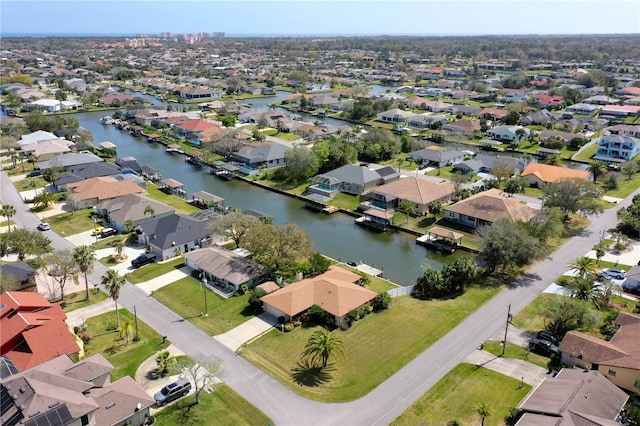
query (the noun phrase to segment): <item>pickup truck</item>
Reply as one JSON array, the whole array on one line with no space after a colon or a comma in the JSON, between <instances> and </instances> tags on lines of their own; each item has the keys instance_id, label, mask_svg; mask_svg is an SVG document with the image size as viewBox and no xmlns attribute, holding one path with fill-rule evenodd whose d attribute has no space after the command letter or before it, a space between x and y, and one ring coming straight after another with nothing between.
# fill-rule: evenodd
<instances>
[{"instance_id":1,"label":"pickup truck","mask_svg":"<svg viewBox=\"0 0 640 426\"><path fill-rule=\"evenodd\" d=\"M146 253L139 256L131 261L131 265L135 268L138 268L147 264L152 263L156 260L156 255L154 254Z\"/></svg>"}]
</instances>

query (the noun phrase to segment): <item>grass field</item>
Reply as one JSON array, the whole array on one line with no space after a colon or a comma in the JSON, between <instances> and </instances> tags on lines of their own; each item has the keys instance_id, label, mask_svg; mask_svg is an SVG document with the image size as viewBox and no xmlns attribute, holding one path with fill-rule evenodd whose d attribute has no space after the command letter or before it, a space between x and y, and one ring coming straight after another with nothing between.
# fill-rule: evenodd
<instances>
[{"instance_id":1,"label":"grass field","mask_svg":"<svg viewBox=\"0 0 640 426\"><path fill-rule=\"evenodd\" d=\"M463 363L458 365L402 414L390 424L395 426L412 425L446 425L449 421L456 420L465 425L475 425L480 424L480 419L474 406L485 401L493 410L493 415L485 419L484 426L504 425L504 418L509 414L509 410L521 401L532 388L528 385L522 386L520 381L483 368L477 368L473 365Z\"/></svg>"},{"instance_id":2,"label":"grass field","mask_svg":"<svg viewBox=\"0 0 640 426\"><path fill-rule=\"evenodd\" d=\"M20 192L27 191L33 189L39 188L43 188L49 184L40 176L38 177L30 178L26 178L19 181L14 182L15 188Z\"/></svg>"},{"instance_id":3,"label":"grass field","mask_svg":"<svg viewBox=\"0 0 640 426\"><path fill-rule=\"evenodd\" d=\"M176 213L182 213L190 215L199 211L200 209L188 203L183 199L175 195L171 194L167 194L162 191L152 184L147 181L146 189L147 187L147 194L149 197L173 207L176 209Z\"/></svg>"},{"instance_id":4,"label":"grass field","mask_svg":"<svg viewBox=\"0 0 640 426\"><path fill-rule=\"evenodd\" d=\"M54 231L61 236L67 236L76 234L80 232L89 231L94 228L94 223L90 216L92 209L88 208L74 211L75 212L65 212L47 218L46 220Z\"/></svg>"},{"instance_id":5,"label":"grass field","mask_svg":"<svg viewBox=\"0 0 640 426\"><path fill-rule=\"evenodd\" d=\"M488 341L484 343L484 350L496 356L502 356L505 358L511 358L523 360L534 364L546 369L549 358L530 352L525 348L509 343L507 345L504 355L502 355L502 343L497 341Z\"/></svg>"},{"instance_id":6,"label":"grass field","mask_svg":"<svg viewBox=\"0 0 640 426\"><path fill-rule=\"evenodd\" d=\"M139 340L126 343L126 340L120 337L120 333L116 331L108 331L108 329L115 329L116 323L116 311L112 311L86 320L86 332L92 337L89 343L85 345L85 352L87 356L99 353L104 355L108 361L112 363L115 368L111 373L111 380L115 381L122 377L127 376L135 377L135 372L140 364L159 350L169 347L170 341L163 342L162 336L145 323L138 319L138 326ZM125 309L119 309L121 324L134 323L134 315Z\"/></svg>"},{"instance_id":7,"label":"grass field","mask_svg":"<svg viewBox=\"0 0 640 426\"><path fill-rule=\"evenodd\" d=\"M185 263L184 258L178 256L178 258L165 262L148 264L126 275L128 280L133 284L138 284L152 279L173 271L173 270L181 268Z\"/></svg>"},{"instance_id":8,"label":"grass field","mask_svg":"<svg viewBox=\"0 0 640 426\"><path fill-rule=\"evenodd\" d=\"M215 393L201 392L201 404L195 405L195 395L184 398L156 413L156 425L161 426L186 425L196 426L200 425L204 426L214 424L220 426L253 425L265 425L272 424L271 420L262 412L225 384L220 384L215 387Z\"/></svg>"},{"instance_id":9,"label":"grass field","mask_svg":"<svg viewBox=\"0 0 640 426\"><path fill-rule=\"evenodd\" d=\"M64 312L70 312L78 309L83 308L102 301L108 298L107 294L101 291L95 292L90 283L89 287L91 300L86 300L86 291L84 290L65 295L65 300L62 304ZM84 278L81 273L79 279L79 283L84 289Z\"/></svg>"},{"instance_id":10,"label":"grass field","mask_svg":"<svg viewBox=\"0 0 640 426\"><path fill-rule=\"evenodd\" d=\"M356 322L347 331L336 331L345 343L345 357L338 359L327 368L319 372L315 369L310 369L301 364L300 356L309 337L318 327L299 327L288 334L275 330L240 349L242 355L293 390L305 397L321 401L332 402L354 400L368 393L435 342L498 292L499 288L470 288L464 295L450 300L432 301L418 300L408 296L393 298L391 309L377 313L373 313Z\"/></svg>"}]
</instances>

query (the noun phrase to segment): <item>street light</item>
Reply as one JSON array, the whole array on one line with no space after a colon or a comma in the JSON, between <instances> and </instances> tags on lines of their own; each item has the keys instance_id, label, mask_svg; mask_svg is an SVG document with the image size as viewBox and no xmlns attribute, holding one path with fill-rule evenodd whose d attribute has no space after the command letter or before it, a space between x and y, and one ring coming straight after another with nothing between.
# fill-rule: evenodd
<instances>
[{"instance_id":1,"label":"street light","mask_svg":"<svg viewBox=\"0 0 640 426\"><path fill-rule=\"evenodd\" d=\"M204 294L204 298L205 310L202 315L206 317L208 314L207 294L207 280L205 275L203 273L202 278L202 283Z\"/></svg>"}]
</instances>

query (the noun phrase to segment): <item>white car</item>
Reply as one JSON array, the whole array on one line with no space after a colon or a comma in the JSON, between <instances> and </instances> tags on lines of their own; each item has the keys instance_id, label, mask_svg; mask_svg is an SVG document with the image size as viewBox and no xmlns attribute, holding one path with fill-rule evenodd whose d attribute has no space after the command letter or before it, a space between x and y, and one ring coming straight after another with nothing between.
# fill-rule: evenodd
<instances>
[{"instance_id":1,"label":"white car","mask_svg":"<svg viewBox=\"0 0 640 426\"><path fill-rule=\"evenodd\" d=\"M608 279L623 280L627 277L625 271L617 268L609 268L611 269L604 270L602 274L605 279Z\"/></svg>"},{"instance_id":2,"label":"white car","mask_svg":"<svg viewBox=\"0 0 640 426\"><path fill-rule=\"evenodd\" d=\"M49 224L46 222L41 222L37 227L38 230L43 231L47 231L51 229Z\"/></svg>"}]
</instances>

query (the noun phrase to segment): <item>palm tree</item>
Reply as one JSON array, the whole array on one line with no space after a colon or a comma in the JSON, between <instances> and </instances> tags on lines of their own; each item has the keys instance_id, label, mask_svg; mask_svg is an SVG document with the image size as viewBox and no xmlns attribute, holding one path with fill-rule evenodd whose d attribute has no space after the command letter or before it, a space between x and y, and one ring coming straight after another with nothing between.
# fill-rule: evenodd
<instances>
[{"instance_id":1,"label":"palm tree","mask_svg":"<svg viewBox=\"0 0 640 426\"><path fill-rule=\"evenodd\" d=\"M600 160L597 160L592 163L589 166L587 170L592 174L594 183L597 181L597 178L603 175L607 172L607 164Z\"/></svg>"},{"instance_id":2,"label":"palm tree","mask_svg":"<svg viewBox=\"0 0 640 426\"><path fill-rule=\"evenodd\" d=\"M601 286L592 279L584 276L575 276L568 282L567 287L571 292L571 296L579 300L592 301L598 307L598 299L601 295Z\"/></svg>"},{"instance_id":3,"label":"palm tree","mask_svg":"<svg viewBox=\"0 0 640 426\"><path fill-rule=\"evenodd\" d=\"M44 190L37 195L33 199L35 207L39 207L46 208L57 200L57 196L49 191Z\"/></svg>"},{"instance_id":4,"label":"palm tree","mask_svg":"<svg viewBox=\"0 0 640 426\"><path fill-rule=\"evenodd\" d=\"M303 358L310 358L313 363L321 362L322 368L326 368L330 357L338 355L344 356L344 344L341 338L336 334L325 328L322 328L311 335L305 347L305 351L302 353Z\"/></svg>"},{"instance_id":5,"label":"palm tree","mask_svg":"<svg viewBox=\"0 0 640 426\"><path fill-rule=\"evenodd\" d=\"M578 272L578 276L583 277L591 277L596 274L598 269L596 261L593 259L584 256L572 260L569 264L569 268L574 269Z\"/></svg>"},{"instance_id":6,"label":"palm tree","mask_svg":"<svg viewBox=\"0 0 640 426\"><path fill-rule=\"evenodd\" d=\"M155 211L153 207L151 205L147 205L144 210L143 215L146 216L147 214L153 217L155 217Z\"/></svg>"},{"instance_id":7,"label":"palm tree","mask_svg":"<svg viewBox=\"0 0 640 426\"><path fill-rule=\"evenodd\" d=\"M484 424L485 419L492 416L493 414L493 408L486 402L482 402L477 404L474 407L481 419L481 425L485 425Z\"/></svg>"},{"instance_id":8,"label":"palm tree","mask_svg":"<svg viewBox=\"0 0 640 426\"><path fill-rule=\"evenodd\" d=\"M114 300L115 304L117 321L117 325L119 328L120 324L118 306L117 302L119 297L120 291L126 282L125 277L120 275L116 270L110 269L102 277L101 281L109 293L110 297Z\"/></svg>"},{"instance_id":9,"label":"palm tree","mask_svg":"<svg viewBox=\"0 0 640 426\"><path fill-rule=\"evenodd\" d=\"M122 339L126 339L126 343L127 345L130 341L132 337L135 330L134 324L131 320L127 320L125 323L118 327L118 330L120 334L120 338Z\"/></svg>"},{"instance_id":10,"label":"palm tree","mask_svg":"<svg viewBox=\"0 0 640 426\"><path fill-rule=\"evenodd\" d=\"M90 292L89 290L87 274L93 270L94 262L96 258L94 251L91 247L86 245L75 247L74 251L73 256L79 270L83 273L85 281L86 297L87 300L90 300Z\"/></svg>"},{"instance_id":11,"label":"palm tree","mask_svg":"<svg viewBox=\"0 0 640 426\"><path fill-rule=\"evenodd\" d=\"M117 241L114 243L114 247L118 259L122 259L123 258L124 246L125 248L123 241Z\"/></svg>"},{"instance_id":12,"label":"palm tree","mask_svg":"<svg viewBox=\"0 0 640 426\"><path fill-rule=\"evenodd\" d=\"M1 215L6 217L7 219L7 225L9 229L10 230L11 230L10 223L11 217L12 217L16 214L16 210L14 206L8 204L4 204L0 209L0 213Z\"/></svg>"}]
</instances>

